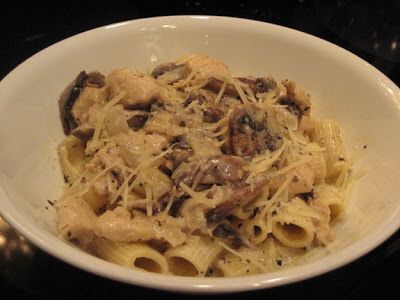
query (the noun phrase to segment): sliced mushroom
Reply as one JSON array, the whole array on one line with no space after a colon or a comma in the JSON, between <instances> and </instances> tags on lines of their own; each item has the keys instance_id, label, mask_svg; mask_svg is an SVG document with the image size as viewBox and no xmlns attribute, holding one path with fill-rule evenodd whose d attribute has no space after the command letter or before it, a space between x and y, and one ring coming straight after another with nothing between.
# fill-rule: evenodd
<instances>
[{"instance_id":1,"label":"sliced mushroom","mask_svg":"<svg viewBox=\"0 0 400 300\"><path fill-rule=\"evenodd\" d=\"M301 119L304 113L296 103L297 102L295 102L289 98L285 97L282 98L278 100L278 102L281 105L285 105L287 110L294 115L299 119Z\"/></svg>"},{"instance_id":2,"label":"sliced mushroom","mask_svg":"<svg viewBox=\"0 0 400 300\"><path fill-rule=\"evenodd\" d=\"M165 64L161 64L155 67L151 74L154 78L156 78L162 75L167 72L171 71L179 67L174 63L163 63Z\"/></svg>"},{"instance_id":3,"label":"sliced mushroom","mask_svg":"<svg viewBox=\"0 0 400 300\"><path fill-rule=\"evenodd\" d=\"M246 244L243 240L243 239L237 231L236 231L230 226L228 224L222 223L223 224L219 224L212 232L212 235L215 237L222 238L226 238L232 240L232 242L235 248L237 248L242 245Z\"/></svg>"},{"instance_id":4,"label":"sliced mushroom","mask_svg":"<svg viewBox=\"0 0 400 300\"><path fill-rule=\"evenodd\" d=\"M256 81L256 90L258 93L262 93L267 92L277 87L277 83L275 81L272 77L267 77L265 78L257 78Z\"/></svg>"},{"instance_id":5,"label":"sliced mushroom","mask_svg":"<svg viewBox=\"0 0 400 300\"><path fill-rule=\"evenodd\" d=\"M192 102L197 102L198 104L203 106L204 116L204 122L212 123L216 122L221 119L224 115L224 114L223 110L217 107L216 106L214 102L215 95L204 90L197 90L189 95L189 97L184 101L183 105L184 107L188 107Z\"/></svg>"},{"instance_id":6,"label":"sliced mushroom","mask_svg":"<svg viewBox=\"0 0 400 300\"><path fill-rule=\"evenodd\" d=\"M227 200L215 208L207 212L206 216L208 223L217 223L221 221L226 217L230 215L236 209L245 205L257 197L261 192L263 187L267 184L269 180L264 178L252 185L247 185L243 187L235 188L232 191Z\"/></svg>"},{"instance_id":7,"label":"sliced mushroom","mask_svg":"<svg viewBox=\"0 0 400 300\"><path fill-rule=\"evenodd\" d=\"M200 168L200 162L196 161L191 161L193 162L183 162L178 165L178 166L174 171L171 177L176 185L179 186L179 183L182 182L187 185L190 186L193 184L195 176L199 170Z\"/></svg>"},{"instance_id":8,"label":"sliced mushroom","mask_svg":"<svg viewBox=\"0 0 400 300\"><path fill-rule=\"evenodd\" d=\"M166 84L170 84L182 79L184 70L184 64L166 63L156 66L152 72L151 75L152 76L157 79L157 80Z\"/></svg>"},{"instance_id":9,"label":"sliced mushroom","mask_svg":"<svg viewBox=\"0 0 400 300\"><path fill-rule=\"evenodd\" d=\"M169 211L168 212L169 215L176 218L178 215L180 209L185 201L190 198L190 196L186 194L185 194L181 196L174 199L174 200Z\"/></svg>"},{"instance_id":10,"label":"sliced mushroom","mask_svg":"<svg viewBox=\"0 0 400 300\"><path fill-rule=\"evenodd\" d=\"M200 105L205 104L203 103L211 102L212 100L211 95L203 92L201 91L196 91L192 93L185 99L185 100L183 104L184 107L188 107L192 102L196 102Z\"/></svg>"},{"instance_id":11,"label":"sliced mushroom","mask_svg":"<svg viewBox=\"0 0 400 300\"><path fill-rule=\"evenodd\" d=\"M267 126L267 117L263 112L252 105L240 106L235 109L232 114L229 122L230 130L230 142L231 150L235 155L242 156L250 156L257 153L261 153L267 149L273 151L279 148L282 143L282 138L279 133L273 134Z\"/></svg>"},{"instance_id":12,"label":"sliced mushroom","mask_svg":"<svg viewBox=\"0 0 400 300\"><path fill-rule=\"evenodd\" d=\"M213 107L208 107L204 112L204 118L203 116L204 122L211 123L213 123L218 122L222 117L223 119L224 114L223 110L219 109L221 108Z\"/></svg>"},{"instance_id":13,"label":"sliced mushroom","mask_svg":"<svg viewBox=\"0 0 400 300\"><path fill-rule=\"evenodd\" d=\"M148 115L142 114L138 114L127 120L127 122L129 127L135 130L137 130L143 127L145 124L148 118Z\"/></svg>"},{"instance_id":14,"label":"sliced mushroom","mask_svg":"<svg viewBox=\"0 0 400 300\"><path fill-rule=\"evenodd\" d=\"M211 158L208 161L201 180L201 184L221 184L234 183L239 181L243 179L245 175L243 168L247 163L243 158L236 156L224 155L220 155L222 156Z\"/></svg>"},{"instance_id":15,"label":"sliced mushroom","mask_svg":"<svg viewBox=\"0 0 400 300\"><path fill-rule=\"evenodd\" d=\"M210 158L205 161L195 161L180 164L173 174L172 178L177 186L182 181L187 185L191 186L197 176L201 176L198 180L198 184L221 184L234 183L238 182L244 178L246 174L243 168L247 163L242 158L234 156L223 155Z\"/></svg>"},{"instance_id":16,"label":"sliced mushroom","mask_svg":"<svg viewBox=\"0 0 400 300\"><path fill-rule=\"evenodd\" d=\"M88 75L88 77L85 83L85 86L97 88L103 88L101 87L105 86L105 76L100 73L101 72L93 71L95 72L90 72Z\"/></svg>"},{"instance_id":17,"label":"sliced mushroom","mask_svg":"<svg viewBox=\"0 0 400 300\"><path fill-rule=\"evenodd\" d=\"M82 90L87 86L99 88L105 86L104 77L101 73L97 72L92 72L88 74L84 71L81 71L74 80L74 81L70 83L62 93L59 99L59 109L64 131L65 134L69 134L72 130L78 126L78 125L71 112L73 106L75 102L78 98Z\"/></svg>"},{"instance_id":18,"label":"sliced mushroom","mask_svg":"<svg viewBox=\"0 0 400 300\"><path fill-rule=\"evenodd\" d=\"M254 93L264 93L269 91L272 89L276 88L277 85L275 81L272 77L260 77L253 79L254 78L239 77L237 79L244 83L246 83Z\"/></svg>"},{"instance_id":19,"label":"sliced mushroom","mask_svg":"<svg viewBox=\"0 0 400 300\"><path fill-rule=\"evenodd\" d=\"M218 94L221 89L224 82L213 77L211 77L208 81L204 87L204 88L212 91ZM239 95L235 87L231 84L227 84L225 89L224 91L224 95L226 95L234 97L239 97Z\"/></svg>"},{"instance_id":20,"label":"sliced mushroom","mask_svg":"<svg viewBox=\"0 0 400 300\"><path fill-rule=\"evenodd\" d=\"M172 161L175 168L181 163L183 162L187 162L188 158L193 155L194 152L190 145L184 141L180 141L173 145L171 153L167 154L167 158L171 160Z\"/></svg>"},{"instance_id":21,"label":"sliced mushroom","mask_svg":"<svg viewBox=\"0 0 400 300\"><path fill-rule=\"evenodd\" d=\"M84 141L87 141L92 138L95 130L93 127L85 125L81 125L73 129L71 133L76 137Z\"/></svg>"},{"instance_id":22,"label":"sliced mushroom","mask_svg":"<svg viewBox=\"0 0 400 300\"><path fill-rule=\"evenodd\" d=\"M238 77L234 78L242 82L247 84L254 93L264 93L269 91L272 89L276 88L277 84L272 77L265 77L254 78ZM221 89L224 82L215 78L211 77L208 81L204 88L212 91L218 93ZM223 94L234 97L240 97L234 85L230 84L227 84Z\"/></svg>"}]
</instances>

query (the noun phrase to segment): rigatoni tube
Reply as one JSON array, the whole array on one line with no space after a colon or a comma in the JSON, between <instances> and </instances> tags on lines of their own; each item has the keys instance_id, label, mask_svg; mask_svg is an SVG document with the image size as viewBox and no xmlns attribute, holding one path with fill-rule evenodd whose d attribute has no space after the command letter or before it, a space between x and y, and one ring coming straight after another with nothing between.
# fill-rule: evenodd
<instances>
[{"instance_id":1,"label":"rigatoni tube","mask_svg":"<svg viewBox=\"0 0 400 300\"><path fill-rule=\"evenodd\" d=\"M170 270L174 275L189 276L204 276L209 268L223 248L215 241L208 237L202 236L191 236L186 242L186 243L176 248L173 248L164 253L168 261Z\"/></svg>"},{"instance_id":2,"label":"rigatoni tube","mask_svg":"<svg viewBox=\"0 0 400 300\"><path fill-rule=\"evenodd\" d=\"M96 254L100 257L104 259L129 268L145 270L151 272L166 274L168 273L168 264L166 258L156 250L145 244L139 243L130 244L126 243L117 243L103 239L98 239L95 241L96 249Z\"/></svg>"}]
</instances>

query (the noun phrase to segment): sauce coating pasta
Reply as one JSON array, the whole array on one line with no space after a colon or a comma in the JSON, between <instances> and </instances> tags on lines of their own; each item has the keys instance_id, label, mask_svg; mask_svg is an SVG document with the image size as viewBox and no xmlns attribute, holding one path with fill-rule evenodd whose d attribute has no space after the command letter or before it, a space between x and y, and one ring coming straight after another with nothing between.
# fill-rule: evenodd
<instances>
[{"instance_id":1,"label":"sauce coating pasta","mask_svg":"<svg viewBox=\"0 0 400 300\"><path fill-rule=\"evenodd\" d=\"M176 62L159 65L148 76L129 69L115 69L106 76L98 72L87 73L83 70L62 94L59 101L61 117L66 137L59 146L58 151L67 187L57 203L59 233L61 237L102 258L129 267L158 273L188 276L237 276L269 272L289 266L312 249L325 246L335 240L333 225L345 215L345 195L351 175L352 165L346 154L338 123L333 120L315 119L309 94L299 88L295 82L287 80L279 82L272 77L234 77L227 66L220 61L200 54L194 54Z\"/></svg>"}]
</instances>

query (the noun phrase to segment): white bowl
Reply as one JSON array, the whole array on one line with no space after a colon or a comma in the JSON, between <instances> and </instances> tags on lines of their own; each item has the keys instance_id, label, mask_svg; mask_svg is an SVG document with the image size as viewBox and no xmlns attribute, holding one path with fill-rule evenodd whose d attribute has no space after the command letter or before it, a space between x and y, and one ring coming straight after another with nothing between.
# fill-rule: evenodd
<instances>
[{"instance_id":1,"label":"white bowl","mask_svg":"<svg viewBox=\"0 0 400 300\"><path fill-rule=\"evenodd\" d=\"M313 277L341 266L365 254L380 244L399 228L400 220L400 173L399 169L400 129L400 92L397 86L371 65L352 54L332 44L301 32L270 24L234 18L199 16L180 16L143 19L110 25L83 33L60 42L38 53L13 70L0 84L0 213L16 229L43 250L75 266L102 276L137 285L174 291L204 293L232 292L272 287ZM57 102L61 92L80 70L98 70L105 73L116 67L131 67L144 72L157 64L194 52L200 52L224 60L236 73L260 75L272 74L278 79L291 78L310 93L321 116L337 119L343 126L347 148L360 154L358 168L368 172L357 184L352 195L347 218L336 227L336 240L326 248L321 249L319 258L303 265L279 272L236 278L187 278L175 276L166 276L131 270L103 261L65 243L56 236L56 221L54 207L46 211L47 200L54 200L61 194L62 178L56 155L56 147L63 137Z\"/></svg>"}]
</instances>

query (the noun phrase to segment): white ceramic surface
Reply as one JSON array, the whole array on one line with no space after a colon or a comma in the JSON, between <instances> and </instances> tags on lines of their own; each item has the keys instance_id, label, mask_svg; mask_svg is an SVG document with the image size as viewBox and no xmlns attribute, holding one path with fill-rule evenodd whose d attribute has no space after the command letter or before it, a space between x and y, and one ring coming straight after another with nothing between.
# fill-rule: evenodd
<instances>
[{"instance_id":1,"label":"white ceramic surface","mask_svg":"<svg viewBox=\"0 0 400 300\"><path fill-rule=\"evenodd\" d=\"M16 229L43 250L75 266L108 278L143 286L184 292L210 293L239 291L264 288L285 284L318 275L343 265L366 253L381 243L400 227L400 173L399 169L400 129L400 90L391 81L369 64L339 47L307 34L278 26L254 21L221 17L193 16L181 16L144 19L110 25L83 33L58 43L38 53L13 70L0 84L0 214ZM105 73L116 67L130 67L144 72L155 65L194 52L200 52L223 60L235 73L259 75L272 74L278 79L291 78L310 93L320 115L338 120L343 126L348 151L359 155L358 168L367 172L357 185L350 200L348 218L336 227L337 234L335 242L319 252L322 257L304 265L279 272L238 278L189 278L166 276L131 270L95 258L59 240L55 233L55 211L43 209L49 199L56 199L60 193L62 181L55 150L63 136L57 103L58 95L80 70L98 70ZM361 149L366 144L368 149Z\"/></svg>"}]
</instances>

